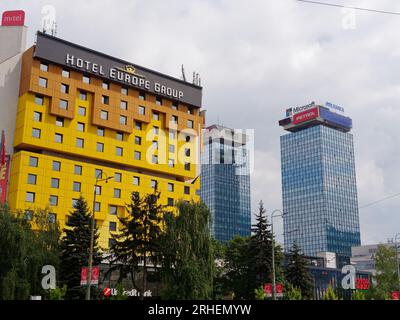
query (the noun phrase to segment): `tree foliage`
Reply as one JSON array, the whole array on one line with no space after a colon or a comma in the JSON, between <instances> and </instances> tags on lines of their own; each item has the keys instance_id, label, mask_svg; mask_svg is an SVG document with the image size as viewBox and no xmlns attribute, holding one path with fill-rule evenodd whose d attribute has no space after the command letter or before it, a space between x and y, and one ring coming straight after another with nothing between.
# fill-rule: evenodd
<instances>
[{"instance_id":1,"label":"tree foliage","mask_svg":"<svg viewBox=\"0 0 400 320\"><path fill-rule=\"evenodd\" d=\"M296 287L295 287L289 283L286 286L284 295L286 300L303 300L302 293L300 289Z\"/></svg>"},{"instance_id":2,"label":"tree foliage","mask_svg":"<svg viewBox=\"0 0 400 320\"><path fill-rule=\"evenodd\" d=\"M162 254L161 264L162 268L161 276L163 283L162 297L166 299L208 299L212 298L214 270L214 262L213 247L209 229L209 209L202 203L187 203L183 201L177 203L177 214L169 213L165 214L165 231L161 238Z\"/></svg>"},{"instance_id":3,"label":"tree foliage","mask_svg":"<svg viewBox=\"0 0 400 320\"><path fill-rule=\"evenodd\" d=\"M74 204L74 209L71 213L64 229L64 235L61 240L61 263L59 276L61 284L67 286L66 299L84 299L85 295L85 287L80 286L81 274L81 268L88 266L89 253L91 233L91 214L85 199L81 196ZM100 250L98 246L98 238L99 236L97 228L95 227L93 249L93 266L98 265L102 259Z\"/></svg>"},{"instance_id":4,"label":"tree foliage","mask_svg":"<svg viewBox=\"0 0 400 320\"><path fill-rule=\"evenodd\" d=\"M329 286L323 296L322 300L339 300L339 298L335 291L332 287L333 286Z\"/></svg>"}]
</instances>

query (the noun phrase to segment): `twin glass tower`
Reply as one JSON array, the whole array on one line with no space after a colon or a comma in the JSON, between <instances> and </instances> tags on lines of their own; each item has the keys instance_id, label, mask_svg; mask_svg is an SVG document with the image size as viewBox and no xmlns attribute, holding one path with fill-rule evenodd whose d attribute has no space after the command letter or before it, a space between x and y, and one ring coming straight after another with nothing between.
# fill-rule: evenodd
<instances>
[{"instance_id":1,"label":"twin glass tower","mask_svg":"<svg viewBox=\"0 0 400 320\"><path fill-rule=\"evenodd\" d=\"M352 120L344 115L328 103L323 106L312 103L306 106L287 110L287 117L279 122L282 127L291 133L281 136L281 151L284 235L284 241L285 251L289 251L295 242L299 245L303 253L308 256L314 256L321 252L336 252L339 261L351 257L351 247L360 245L360 231L356 179L353 140L353 136L349 133L352 127Z\"/></svg>"}]
</instances>

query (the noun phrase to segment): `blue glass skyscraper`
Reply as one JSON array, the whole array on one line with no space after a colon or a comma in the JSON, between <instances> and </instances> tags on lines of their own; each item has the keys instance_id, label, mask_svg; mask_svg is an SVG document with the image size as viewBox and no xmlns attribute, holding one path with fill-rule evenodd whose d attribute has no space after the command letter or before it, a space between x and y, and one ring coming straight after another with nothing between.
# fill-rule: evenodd
<instances>
[{"instance_id":1,"label":"blue glass skyscraper","mask_svg":"<svg viewBox=\"0 0 400 320\"><path fill-rule=\"evenodd\" d=\"M284 238L285 251L289 251L295 242L299 245L305 255L314 256L320 252L333 252L337 254L339 261L351 256L351 247L360 245L360 231L354 153L353 136L349 133L352 127L352 120L332 109L331 104L320 106L313 103L307 106L289 109L287 113L287 117L279 122L282 127L291 133L281 136L281 155L283 204Z\"/></svg>"},{"instance_id":2,"label":"blue glass skyscraper","mask_svg":"<svg viewBox=\"0 0 400 320\"><path fill-rule=\"evenodd\" d=\"M211 212L210 227L212 236L217 240L223 242L229 241L236 236L249 236L251 232L250 178L249 163L248 136L237 131L218 125L209 126L205 131L204 140L204 148L201 158L201 184L200 195L203 202L207 205Z\"/></svg>"}]
</instances>

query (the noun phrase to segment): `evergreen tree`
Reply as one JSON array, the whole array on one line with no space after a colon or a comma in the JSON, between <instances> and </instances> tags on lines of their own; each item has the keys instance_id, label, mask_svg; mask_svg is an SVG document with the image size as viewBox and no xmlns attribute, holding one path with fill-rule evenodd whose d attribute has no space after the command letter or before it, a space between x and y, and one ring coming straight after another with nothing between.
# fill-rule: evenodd
<instances>
[{"instance_id":1,"label":"evergreen tree","mask_svg":"<svg viewBox=\"0 0 400 320\"><path fill-rule=\"evenodd\" d=\"M209 230L209 209L202 203L187 203L182 201L177 203L177 214L171 213L166 214L165 219L165 232L161 238L162 248L162 277L164 288L162 294L163 298L170 299L212 299L214 271L214 259L212 242Z\"/></svg>"},{"instance_id":2,"label":"evergreen tree","mask_svg":"<svg viewBox=\"0 0 400 320\"><path fill-rule=\"evenodd\" d=\"M113 234L114 243L110 249L114 266L110 268L109 272L118 269L120 276L119 282L128 275L130 275L133 287L142 292L141 298L144 299L144 293L147 289L147 269L149 258L155 264L157 263L160 249L158 239L161 233L161 224L165 206L158 204L160 193L156 191L152 194L149 194L142 198L137 192L132 193L131 198L131 203L127 207L128 217L118 217L121 225L119 232ZM136 275L139 271L139 263L143 260L142 277L142 282L139 286L135 281Z\"/></svg>"},{"instance_id":3,"label":"evergreen tree","mask_svg":"<svg viewBox=\"0 0 400 320\"><path fill-rule=\"evenodd\" d=\"M301 254L301 250L298 245L294 243L292 248L289 253L288 258L289 260L287 265L285 274L287 282L292 286L299 289L303 298L307 299L312 299L313 295L313 283L311 275L307 268L307 262L303 255Z\"/></svg>"},{"instance_id":4,"label":"evergreen tree","mask_svg":"<svg viewBox=\"0 0 400 320\"><path fill-rule=\"evenodd\" d=\"M333 286L329 286L323 296L322 300L339 300L339 298L338 296L332 287Z\"/></svg>"},{"instance_id":5,"label":"evergreen tree","mask_svg":"<svg viewBox=\"0 0 400 320\"><path fill-rule=\"evenodd\" d=\"M66 224L66 228L63 230L65 235L63 237L61 241L61 259L60 273L59 277L62 285L67 285L66 299L84 299L86 290L86 287L80 287L81 273L81 267L88 267L88 261L91 233L91 214L84 198L82 196L74 203L74 208ZM93 266L98 265L101 261L101 254L97 244L99 235L96 227L94 235L93 250Z\"/></svg>"},{"instance_id":6,"label":"evergreen tree","mask_svg":"<svg viewBox=\"0 0 400 320\"><path fill-rule=\"evenodd\" d=\"M250 239L249 246L251 277L249 280L252 285L252 289L262 286L266 283L271 281L272 269L272 233L270 229L270 225L266 216L266 212L262 201L259 202L259 210L256 216L256 224L252 228L252 235ZM280 265L279 254L275 263L276 265Z\"/></svg>"},{"instance_id":7,"label":"evergreen tree","mask_svg":"<svg viewBox=\"0 0 400 320\"><path fill-rule=\"evenodd\" d=\"M287 284L285 290L285 299L288 300L303 300L301 292L301 290L297 288L292 286L291 284Z\"/></svg>"}]
</instances>

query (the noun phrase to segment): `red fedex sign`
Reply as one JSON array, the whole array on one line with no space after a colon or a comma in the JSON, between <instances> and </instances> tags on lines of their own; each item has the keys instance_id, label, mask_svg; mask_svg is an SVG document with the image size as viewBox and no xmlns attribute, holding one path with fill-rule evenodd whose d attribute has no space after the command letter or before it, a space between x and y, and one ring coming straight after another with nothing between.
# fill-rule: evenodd
<instances>
[{"instance_id":1,"label":"red fedex sign","mask_svg":"<svg viewBox=\"0 0 400 320\"><path fill-rule=\"evenodd\" d=\"M293 124L298 124L317 118L319 115L319 109L317 108L313 108L297 114L296 113L293 117Z\"/></svg>"},{"instance_id":2,"label":"red fedex sign","mask_svg":"<svg viewBox=\"0 0 400 320\"><path fill-rule=\"evenodd\" d=\"M7 11L3 13L2 18L2 26L24 26L25 18L25 12L21 10L17 10L15 11Z\"/></svg>"}]
</instances>

